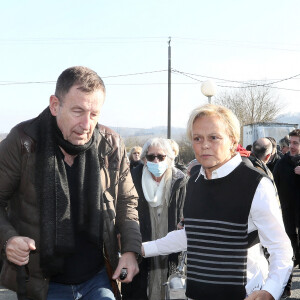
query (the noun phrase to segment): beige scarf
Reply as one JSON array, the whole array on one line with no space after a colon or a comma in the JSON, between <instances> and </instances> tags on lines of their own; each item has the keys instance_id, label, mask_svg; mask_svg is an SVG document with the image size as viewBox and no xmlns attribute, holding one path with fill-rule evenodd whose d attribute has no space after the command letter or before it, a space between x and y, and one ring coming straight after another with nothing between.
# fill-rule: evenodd
<instances>
[{"instance_id":1,"label":"beige scarf","mask_svg":"<svg viewBox=\"0 0 300 300\"><path fill-rule=\"evenodd\" d=\"M146 166L144 166L142 178L142 186L144 195L149 205L149 209L151 222L152 240L155 240L164 237L168 232L168 210L171 192L172 174L172 168L167 169L163 176L162 180L160 181L159 185L154 181ZM165 287L162 285L167 281L168 271L168 256L159 256L151 258L151 265L149 277L149 300L165 299Z\"/></svg>"}]
</instances>

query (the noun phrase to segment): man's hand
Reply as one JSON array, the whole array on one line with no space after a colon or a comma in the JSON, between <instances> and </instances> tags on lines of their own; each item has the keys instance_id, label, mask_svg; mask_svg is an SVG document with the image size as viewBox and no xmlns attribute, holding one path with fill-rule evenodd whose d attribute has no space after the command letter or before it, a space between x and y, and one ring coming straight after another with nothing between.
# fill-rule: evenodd
<instances>
[{"instance_id":1,"label":"man's hand","mask_svg":"<svg viewBox=\"0 0 300 300\"><path fill-rule=\"evenodd\" d=\"M119 261L119 263L117 269L116 269L112 278L115 279L119 279L120 281L120 278L119 278L122 268L126 268L128 273L127 276L122 282L127 283L131 282L133 278L139 271L138 262L137 264L136 256L134 252L125 252L127 253L123 253Z\"/></svg>"},{"instance_id":2,"label":"man's hand","mask_svg":"<svg viewBox=\"0 0 300 300\"><path fill-rule=\"evenodd\" d=\"M14 236L9 239L6 246L6 256L9 261L15 264L20 266L25 265L29 262L29 252L36 249L34 240L27 237L18 236Z\"/></svg>"},{"instance_id":3,"label":"man's hand","mask_svg":"<svg viewBox=\"0 0 300 300\"><path fill-rule=\"evenodd\" d=\"M273 296L268 292L264 290L258 290L260 291L255 291L250 294L245 300L274 300Z\"/></svg>"},{"instance_id":4,"label":"man's hand","mask_svg":"<svg viewBox=\"0 0 300 300\"><path fill-rule=\"evenodd\" d=\"M297 166L294 170L295 174L300 175L300 166Z\"/></svg>"}]
</instances>

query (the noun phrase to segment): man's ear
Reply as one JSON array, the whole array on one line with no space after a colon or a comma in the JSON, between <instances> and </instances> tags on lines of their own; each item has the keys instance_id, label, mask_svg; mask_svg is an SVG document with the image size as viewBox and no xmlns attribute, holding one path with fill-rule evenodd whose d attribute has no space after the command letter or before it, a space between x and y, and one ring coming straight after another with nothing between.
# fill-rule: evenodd
<instances>
[{"instance_id":1,"label":"man's ear","mask_svg":"<svg viewBox=\"0 0 300 300\"><path fill-rule=\"evenodd\" d=\"M268 162L271 156L271 154L270 152L267 156L266 154L265 161Z\"/></svg>"},{"instance_id":2,"label":"man's ear","mask_svg":"<svg viewBox=\"0 0 300 300\"><path fill-rule=\"evenodd\" d=\"M50 97L50 101L49 106L51 113L53 116L57 116L58 111L60 104L59 100L55 95L51 95Z\"/></svg>"}]
</instances>

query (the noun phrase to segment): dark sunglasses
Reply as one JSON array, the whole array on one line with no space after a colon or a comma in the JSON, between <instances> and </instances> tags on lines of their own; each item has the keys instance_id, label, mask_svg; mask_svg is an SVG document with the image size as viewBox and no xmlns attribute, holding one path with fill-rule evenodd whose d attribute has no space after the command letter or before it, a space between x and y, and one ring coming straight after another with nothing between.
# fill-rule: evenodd
<instances>
[{"instance_id":1,"label":"dark sunglasses","mask_svg":"<svg viewBox=\"0 0 300 300\"><path fill-rule=\"evenodd\" d=\"M154 161L155 157L156 159L156 156L159 161L164 161L166 157L166 155L160 155L162 154L155 155L151 154L147 154L146 157L147 160L151 162Z\"/></svg>"}]
</instances>

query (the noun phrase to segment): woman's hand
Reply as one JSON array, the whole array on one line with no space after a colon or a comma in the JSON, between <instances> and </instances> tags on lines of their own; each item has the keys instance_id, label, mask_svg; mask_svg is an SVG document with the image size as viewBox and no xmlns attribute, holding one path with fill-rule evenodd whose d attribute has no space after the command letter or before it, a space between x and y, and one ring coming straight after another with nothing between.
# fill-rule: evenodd
<instances>
[{"instance_id":1,"label":"woman's hand","mask_svg":"<svg viewBox=\"0 0 300 300\"><path fill-rule=\"evenodd\" d=\"M258 290L260 291L255 291L250 294L245 300L274 300L274 297L268 292L264 290Z\"/></svg>"}]
</instances>

